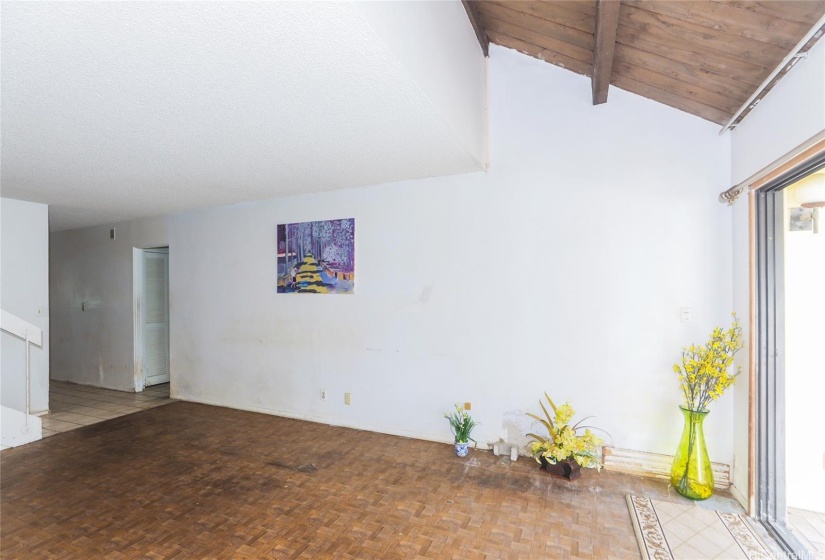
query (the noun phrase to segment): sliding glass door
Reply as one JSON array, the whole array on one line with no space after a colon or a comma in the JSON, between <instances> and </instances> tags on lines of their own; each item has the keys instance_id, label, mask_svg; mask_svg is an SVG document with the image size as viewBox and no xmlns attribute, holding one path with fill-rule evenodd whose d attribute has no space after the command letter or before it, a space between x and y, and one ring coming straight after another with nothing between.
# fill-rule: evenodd
<instances>
[{"instance_id":1,"label":"sliding glass door","mask_svg":"<svg viewBox=\"0 0 825 560\"><path fill-rule=\"evenodd\" d=\"M756 395L756 515L789 553L795 553L797 558L815 558L818 551L816 539L807 524L809 519L815 531L820 522L825 523L825 468L825 332L825 230L825 210L808 203L800 204L794 194L817 173L825 173L825 160L819 158L765 186L755 194L756 256L755 268L756 282ZM821 492L822 500L816 498Z\"/></svg>"}]
</instances>

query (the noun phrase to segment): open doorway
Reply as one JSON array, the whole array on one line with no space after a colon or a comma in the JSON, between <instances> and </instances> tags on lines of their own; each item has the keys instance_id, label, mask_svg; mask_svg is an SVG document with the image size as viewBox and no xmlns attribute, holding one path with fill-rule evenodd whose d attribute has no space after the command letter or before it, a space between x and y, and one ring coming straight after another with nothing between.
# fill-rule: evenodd
<instances>
[{"instance_id":1,"label":"open doorway","mask_svg":"<svg viewBox=\"0 0 825 560\"><path fill-rule=\"evenodd\" d=\"M767 186L756 193L757 277L756 317L757 327L757 515L789 553L798 558L825 558L825 226L825 158L821 158Z\"/></svg>"},{"instance_id":2,"label":"open doorway","mask_svg":"<svg viewBox=\"0 0 825 560\"><path fill-rule=\"evenodd\" d=\"M786 468L785 487L788 530L817 557L825 559L825 234L824 213L825 199L816 202L806 194L818 188L825 193L825 169L821 169L783 189L785 232L784 240L785 316L785 460Z\"/></svg>"},{"instance_id":3,"label":"open doorway","mask_svg":"<svg viewBox=\"0 0 825 560\"><path fill-rule=\"evenodd\" d=\"M170 383L169 334L169 247L133 249L134 273L133 283L134 299L135 392L141 392L145 387Z\"/></svg>"}]
</instances>

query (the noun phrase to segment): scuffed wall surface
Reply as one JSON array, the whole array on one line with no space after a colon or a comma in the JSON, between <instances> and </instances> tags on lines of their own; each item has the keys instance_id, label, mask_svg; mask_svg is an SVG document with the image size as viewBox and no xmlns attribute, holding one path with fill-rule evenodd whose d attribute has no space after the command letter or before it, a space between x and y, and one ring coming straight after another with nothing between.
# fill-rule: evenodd
<instances>
[{"instance_id":1,"label":"scuffed wall surface","mask_svg":"<svg viewBox=\"0 0 825 560\"><path fill-rule=\"evenodd\" d=\"M470 401L478 421L477 439L483 443L505 438L512 414L535 409L544 390L559 402L570 398L581 415L595 415L594 424L608 429L618 447L672 454L682 430L678 387L671 367L683 345L703 341L713 326L728 323L731 306L731 226L729 210L715 200L730 174L729 138L717 136L717 126L616 89L607 105L591 107L588 80L508 50L494 47L491 63L492 168L488 173L415 181L187 213L170 220L173 393L183 398L431 439L450 439L444 414L456 401ZM356 219L356 296L279 295L275 293L275 227L278 223L339 218ZM732 462L732 396L715 403L707 424L713 461ZM693 307L693 322L680 324L679 308ZM343 393L352 393L352 405L344 405ZM321 389L330 392L327 402L320 399Z\"/></svg>"}]
</instances>

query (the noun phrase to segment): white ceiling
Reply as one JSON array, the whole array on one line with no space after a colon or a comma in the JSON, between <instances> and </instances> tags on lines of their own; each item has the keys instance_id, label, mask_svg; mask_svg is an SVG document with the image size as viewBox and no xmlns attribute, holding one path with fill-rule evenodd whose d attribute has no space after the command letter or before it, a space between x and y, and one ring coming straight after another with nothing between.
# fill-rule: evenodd
<instances>
[{"instance_id":1,"label":"white ceiling","mask_svg":"<svg viewBox=\"0 0 825 560\"><path fill-rule=\"evenodd\" d=\"M52 231L250 200L479 170L479 164L469 155L456 134L407 71L350 3L223 2L3 2L0 61L2 136L2 196L49 204Z\"/></svg>"}]
</instances>

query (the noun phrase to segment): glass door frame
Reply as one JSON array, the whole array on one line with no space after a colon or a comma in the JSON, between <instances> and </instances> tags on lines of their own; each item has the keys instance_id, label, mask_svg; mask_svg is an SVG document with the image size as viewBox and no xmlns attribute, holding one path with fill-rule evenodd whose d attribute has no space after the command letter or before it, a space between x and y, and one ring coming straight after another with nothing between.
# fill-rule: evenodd
<instances>
[{"instance_id":1,"label":"glass door frame","mask_svg":"<svg viewBox=\"0 0 825 560\"><path fill-rule=\"evenodd\" d=\"M755 208L755 258L756 292L753 296L755 305L756 380L755 471L756 478L755 499L755 516L788 553L804 558L811 554L788 529L786 522L787 506L785 498L785 397L784 282L784 216L785 210L783 190L800 179L825 166L825 154L821 154L775 179L753 193Z\"/></svg>"}]
</instances>

